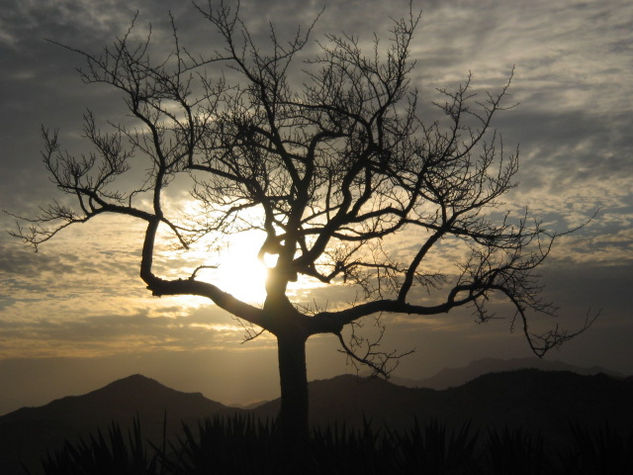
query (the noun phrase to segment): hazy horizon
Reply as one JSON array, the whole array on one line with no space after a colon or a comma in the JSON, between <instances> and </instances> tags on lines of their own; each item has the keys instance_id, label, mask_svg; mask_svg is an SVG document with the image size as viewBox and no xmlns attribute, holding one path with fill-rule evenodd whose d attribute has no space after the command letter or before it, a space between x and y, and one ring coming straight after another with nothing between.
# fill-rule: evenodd
<instances>
[{"instance_id":1,"label":"hazy horizon","mask_svg":"<svg viewBox=\"0 0 633 475\"><path fill-rule=\"evenodd\" d=\"M244 373L230 375L217 372L217 366L203 366L204 358L199 355L190 356L191 362L196 361L200 366L186 372L182 371L183 355L170 352L161 355L128 357L42 359L0 360L0 384L10 389L0 396L0 417L23 407L38 407L67 396L77 396L91 392L115 381L137 374L153 379L170 388L187 393L200 392L208 399L233 407L241 407L276 399L280 396L278 381L260 379ZM415 381L422 381L433 377L445 370L463 370L475 363L506 362L537 365L541 360L533 356L524 358L483 358L461 365L444 367L434 371L415 375L402 375L396 370L389 380L395 384L401 384L399 378ZM348 370L334 374L322 368L320 373L311 370L308 381L328 379L344 374L358 374L348 366ZM622 373L612 368L599 368L604 370L632 377L631 373ZM544 362L570 364L564 361L549 357ZM267 371L268 360L259 361L260 370ZM579 366L578 369L592 370L597 368ZM368 370L357 375L362 376L369 374ZM20 403L19 397L20 393L24 395Z\"/></svg>"}]
</instances>

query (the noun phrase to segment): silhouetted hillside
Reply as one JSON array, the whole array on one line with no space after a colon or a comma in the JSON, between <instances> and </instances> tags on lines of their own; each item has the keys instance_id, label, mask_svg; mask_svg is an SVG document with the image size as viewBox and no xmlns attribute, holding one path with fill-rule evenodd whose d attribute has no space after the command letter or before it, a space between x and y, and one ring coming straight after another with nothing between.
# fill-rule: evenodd
<instances>
[{"instance_id":1,"label":"silhouetted hillside","mask_svg":"<svg viewBox=\"0 0 633 475\"><path fill-rule=\"evenodd\" d=\"M310 418L312 423L325 424L336 421L348 423L355 426L361 425L364 416L380 424L385 423L398 426L408 422L419 408L422 402L435 398L440 399L441 395L436 391L428 389L416 389L399 386L378 378L364 378L348 374L335 377L331 379L311 381L309 385L310 411ZM255 413L264 417L271 417L278 412L280 400L276 399L254 409Z\"/></svg>"},{"instance_id":2,"label":"silhouetted hillside","mask_svg":"<svg viewBox=\"0 0 633 475\"><path fill-rule=\"evenodd\" d=\"M310 416L313 424L324 425L336 422L358 427L366 417L377 430L386 425L393 430L410 428L415 416L423 425L434 419L452 426L460 426L470 420L474 429L503 428L522 429L532 433L541 433L553 443L568 438L570 422L590 427L607 423L617 430L633 428L633 379L612 378L603 374L584 376L569 372L543 371L529 369L483 375L462 386L441 391L431 389L402 387L383 380L346 375L310 383ZM144 434L157 442L161 439L163 414L167 410L168 433L174 435L180 428L180 420L190 423L208 416L246 411L227 407L207 399L199 393L185 393L173 390L140 375L134 375L82 396L65 397L38 408L23 408L0 418L0 474L16 473L18 459L36 461L45 449L58 447L65 438L75 440L80 435L99 429L106 430L112 419L127 427L136 413L140 416ZM261 405L252 411L258 416L272 418L277 414L279 399Z\"/></svg>"},{"instance_id":3,"label":"silhouetted hillside","mask_svg":"<svg viewBox=\"0 0 633 475\"><path fill-rule=\"evenodd\" d=\"M463 386L442 392L451 403L450 409L455 411L456 420L469 415L476 425L506 425L516 428L521 427L532 432L541 432L550 438L567 438L570 422L586 426L601 426L606 423L616 429L630 429L633 425L633 383L601 374L587 376L564 371L543 371L532 369L516 371L484 375Z\"/></svg>"},{"instance_id":4,"label":"silhouetted hillside","mask_svg":"<svg viewBox=\"0 0 633 475\"><path fill-rule=\"evenodd\" d=\"M394 428L408 428L415 417L424 424L434 418L452 425L460 425L470 420L475 428L499 427L522 428L534 433L540 432L552 439L562 439L568 436L570 422L593 425L607 422L614 428L633 428L633 382L603 375L585 376L572 373L528 369L484 375L462 386L441 391L423 388L406 388L375 378L360 378L349 374L328 380L315 381L310 384L310 416L313 423L324 425L339 420L358 427L366 417L377 427L384 425ZM280 400L274 400L255 409L259 415L270 416L275 415Z\"/></svg>"},{"instance_id":5,"label":"silhouetted hillside","mask_svg":"<svg viewBox=\"0 0 633 475\"><path fill-rule=\"evenodd\" d=\"M474 361L463 367L443 369L433 376L425 379L418 380L394 377L392 381L396 384L411 387L431 388L441 390L462 385L484 374L517 370L522 369L538 369L544 371L567 371L583 375L592 375L603 373L618 378L623 378L623 375L598 367L585 368L568 364L563 362L532 357L530 358L500 359L494 358L487 358Z\"/></svg>"},{"instance_id":6,"label":"silhouetted hillside","mask_svg":"<svg viewBox=\"0 0 633 475\"><path fill-rule=\"evenodd\" d=\"M164 414L167 414L167 430L171 435L180 429L181 421L193 422L203 417L219 414L234 413L238 410L207 399L199 393L186 393L174 390L141 375L134 375L114 382L100 389L81 396L71 396L56 400L44 406L35 408L23 408L0 417L0 473L11 473L7 467L16 468L17 460L30 461L37 460L46 449L60 446L65 439L75 439L99 428L105 431L111 422L115 421L126 427L130 424L134 416L138 414L142 423L144 434L156 441L161 440Z\"/></svg>"}]
</instances>

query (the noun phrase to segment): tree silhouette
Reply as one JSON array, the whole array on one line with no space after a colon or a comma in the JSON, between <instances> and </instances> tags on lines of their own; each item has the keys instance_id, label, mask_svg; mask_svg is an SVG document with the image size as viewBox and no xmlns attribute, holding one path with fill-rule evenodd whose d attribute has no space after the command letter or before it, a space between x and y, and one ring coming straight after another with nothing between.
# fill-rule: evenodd
<instances>
[{"instance_id":1,"label":"tree silhouette","mask_svg":"<svg viewBox=\"0 0 633 475\"><path fill-rule=\"evenodd\" d=\"M210 4L196 7L224 41L222 50L197 56L182 47L172 18L173 50L158 62L151 53L150 35L141 43L132 39L134 21L126 34L97 54L63 46L84 56L86 63L80 73L84 83L105 83L121 91L135 125L112 124L106 133L98 127L91 111L85 114L84 133L95 151L87 155L73 155L60 146L57 132L44 129L44 164L58 188L77 199L72 206L55 201L27 226L19 226L15 234L37 247L71 224L84 222L106 213L126 215L146 223L139 276L153 295L202 295L231 314L277 336L281 392L280 425L286 435L307 435L308 413L305 344L310 335L334 333L349 357L386 376L401 353L381 351L378 340L362 337L357 330L358 319L387 312L415 317L442 314L470 304L481 322L493 317L488 304L496 293L509 301L515 310L512 322L521 326L529 346L538 356L575 335L555 328L538 334L529 329L528 310L552 315L553 307L539 298L540 285L532 272L547 256L556 237L524 214L515 219L498 211L500 197L513 187L518 165L518 149L508 154L490 122L503 107L510 80L496 93L474 94L469 78L454 90L441 90L440 120L423 121L411 74L416 63L409 56L412 38L420 17L414 13L393 22L388 45L376 39L369 55L364 54L356 37L328 35L313 55L305 49L312 27L298 31L291 41L281 41L271 25L267 53L262 51L239 16L239 7ZM254 228L266 232L259 253L278 257L265 284L266 298L261 307L240 300L199 276L206 263L174 280L156 275L153 263L159 227L173 234L183 249L207 235L228 235ZM309 312L287 296L287 285L303 274L327 284L344 284L363 289L357 301L345 308ZM196 217L170 216L165 190L179 174L191 180L191 196L205 211ZM443 273L431 272L427 264L439 244L452 239L467 250L465 259ZM381 244L389 235L417 235L417 246L408 252ZM130 164L141 156L146 161L145 174L130 191L125 188L139 172Z\"/></svg>"}]
</instances>

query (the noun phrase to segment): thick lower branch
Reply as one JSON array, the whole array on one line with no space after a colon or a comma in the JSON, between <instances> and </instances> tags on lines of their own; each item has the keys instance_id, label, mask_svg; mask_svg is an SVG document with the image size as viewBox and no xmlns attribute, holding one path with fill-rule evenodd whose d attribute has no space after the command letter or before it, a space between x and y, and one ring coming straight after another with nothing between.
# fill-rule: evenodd
<instances>
[{"instance_id":1,"label":"thick lower branch","mask_svg":"<svg viewBox=\"0 0 633 475\"><path fill-rule=\"evenodd\" d=\"M451 289L445 302L437 305L427 306L409 304L401 300L385 299L368 302L360 305L336 312L322 312L317 314L309 320L308 330L310 335L320 333L340 333L344 326L362 317L380 312L422 315L434 315L448 312L452 309L474 301L481 296L484 290L480 285L457 285ZM461 293L467 293L463 298L456 298Z\"/></svg>"},{"instance_id":2,"label":"thick lower branch","mask_svg":"<svg viewBox=\"0 0 633 475\"><path fill-rule=\"evenodd\" d=\"M385 299L370 302L337 312L322 312L314 316L310 321L310 334L323 333L340 333L343 327L353 321L368 315L380 312L403 313L407 314L428 315L432 315L447 312L454 307L465 303L471 300L469 297L458 301L449 301L439 305L431 306L422 306L407 304L397 300L389 300Z\"/></svg>"},{"instance_id":3,"label":"thick lower branch","mask_svg":"<svg viewBox=\"0 0 633 475\"><path fill-rule=\"evenodd\" d=\"M153 254L155 237L160 221L157 217L148 222L142 253L142 258L140 276L154 296L173 295L193 295L207 297L221 308L238 317L267 329L264 323L262 310L243 302L212 284L195 280L195 278L171 280L165 280L155 275L152 271Z\"/></svg>"},{"instance_id":4,"label":"thick lower branch","mask_svg":"<svg viewBox=\"0 0 633 475\"><path fill-rule=\"evenodd\" d=\"M152 291L153 296L178 295L193 295L207 297L220 307L234 315L257 325L264 327L261 310L238 299L228 293L223 291L216 286L212 284L191 279L164 280L152 274L150 278L143 279L147 284L147 288Z\"/></svg>"}]
</instances>

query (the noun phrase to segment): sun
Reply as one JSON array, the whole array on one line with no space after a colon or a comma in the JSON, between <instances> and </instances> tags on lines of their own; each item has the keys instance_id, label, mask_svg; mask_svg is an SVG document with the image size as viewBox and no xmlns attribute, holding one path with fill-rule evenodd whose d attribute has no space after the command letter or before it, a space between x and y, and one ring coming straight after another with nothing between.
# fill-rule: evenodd
<instances>
[{"instance_id":1,"label":"sun","mask_svg":"<svg viewBox=\"0 0 633 475\"><path fill-rule=\"evenodd\" d=\"M185 250L177 252L165 250L166 257L182 263L187 262L186 267L192 270L200 267L195 275L196 279L213 284L222 290L245 302L255 305L263 304L266 297L266 281L269 269L276 264L276 256L265 254L263 259L258 258L258 254L267 236L263 230L251 229L223 234L210 233L192 244ZM198 201L185 200L173 205L174 211L189 218L192 222L205 221L201 217L206 211ZM239 217L240 221L246 223L259 223L263 219L260 212L250 209L242 212ZM191 297L191 305L200 306L204 300L199 297Z\"/></svg>"},{"instance_id":2,"label":"sun","mask_svg":"<svg viewBox=\"0 0 633 475\"><path fill-rule=\"evenodd\" d=\"M199 249L189 255L202 260L212 259L206 263L210 266L195 274L198 279L211 283L226 292L243 301L253 304L263 304L266 296L265 286L269 268L275 265L275 256L265 255L263 260L258 258L258 253L266 236L262 231L251 230L238 233L227 236L226 243L211 257L205 252Z\"/></svg>"},{"instance_id":3,"label":"sun","mask_svg":"<svg viewBox=\"0 0 633 475\"><path fill-rule=\"evenodd\" d=\"M218 254L218 265L214 272L214 284L239 299L247 302L261 304L266 296L265 286L268 270L267 262L258 258L258 252L265 238L265 233L256 231L248 231L232 235L227 248Z\"/></svg>"},{"instance_id":4,"label":"sun","mask_svg":"<svg viewBox=\"0 0 633 475\"><path fill-rule=\"evenodd\" d=\"M263 230L251 229L221 236L217 242L218 235L204 238L190 246L182 255L167 251L167 255L181 263L183 258L191 270L201 266L196 273L196 279L210 283L238 299L253 305L260 306L266 301L266 282L270 269L274 268L277 262L277 255L265 253L262 258L257 257L268 235ZM288 284L288 295L303 299L312 289L326 285L310 277L299 275L297 281ZM193 202L186 205L186 211L189 215L194 216L201 213ZM191 306L198 307L203 304L204 298L191 296L188 300ZM260 217L256 215L242 216L243 220L257 222ZM222 243L217 249L218 242Z\"/></svg>"}]
</instances>

